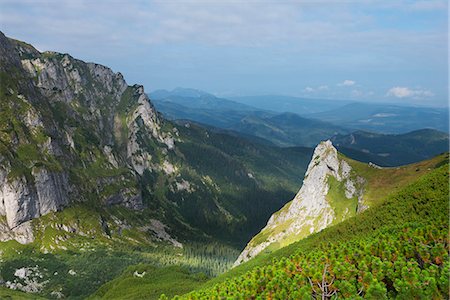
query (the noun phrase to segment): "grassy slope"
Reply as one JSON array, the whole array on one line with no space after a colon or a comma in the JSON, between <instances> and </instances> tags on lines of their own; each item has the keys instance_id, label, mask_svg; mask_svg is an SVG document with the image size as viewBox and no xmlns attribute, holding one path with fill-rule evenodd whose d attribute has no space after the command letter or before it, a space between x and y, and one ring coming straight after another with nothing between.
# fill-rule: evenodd
<instances>
[{"instance_id":1,"label":"grassy slope","mask_svg":"<svg viewBox=\"0 0 450 300\"><path fill-rule=\"evenodd\" d=\"M5 300L37 300L46 299L35 295L24 293L25 292L15 291L7 288L1 287L0 288L0 299Z\"/></svg>"},{"instance_id":2,"label":"grassy slope","mask_svg":"<svg viewBox=\"0 0 450 300\"><path fill-rule=\"evenodd\" d=\"M359 175L363 177L367 180L367 184L365 186L364 201L368 206L375 205L388 195L394 192L398 191L427 173L435 167L448 161L449 155L447 152L446 154L442 154L431 159L408 165L400 167L384 168L380 169L369 167L366 163L362 163L348 158L345 158L356 172Z\"/></svg>"},{"instance_id":3,"label":"grassy slope","mask_svg":"<svg viewBox=\"0 0 450 300\"><path fill-rule=\"evenodd\" d=\"M194 288L198 288L206 281L207 277L201 273L191 273L188 269L175 266L159 268L149 265L138 265L128 267L124 273L115 279L105 284L96 292L88 298L89 300L99 299L157 299L163 293L169 297L187 292ZM143 275L143 277L138 277L136 274Z\"/></svg>"},{"instance_id":4,"label":"grassy slope","mask_svg":"<svg viewBox=\"0 0 450 300\"><path fill-rule=\"evenodd\" d=\"M339 154L340 159L345 159L355 171L356 175L365 178L366 182L364 185L364 204L370 207L378 205L381 202L389 195L403 188L425 174L430 172L435 166L449 159L447 153L422 162L395 168L384 168L380 169L368 166L368 164L359 162ZM344 184L330 177L329 182L330 187L327 199L334 210L336 215L335 224L355 215L358 202L357 196L351 199L347 199L344 193L345 189ZM273 236L289 227L292 221L289 220L274 228L260 232L249 242L253 245L257 245L265 241L269 236ZM298 234L290 236L279 242L270 244L265 250L271 252L286 246L310 235L308 226ZM291 201L275 214L278 214L289 209Z\"/></svg>"},{"instance_id":5,"label":"grassy slope","mask_svg":"<svg viewBox=\"0 0 450 300\"><path fill-rule=\"evenodd\" d=\"M367 176L373 184L378 184L378 188L385 180L397 194L389 197L387 201L382 202L377 206L356 217L350 219L342 223L324 230L301 241L290 245L275 252L265 252L246 263L233 269L222 275L207 282L202 278L177 267L160 269L154 269L148 265L130 267L119 277L101 287L93 296L93 298L116 299L128 297L132 299L140 298L155 299L159 291L169 296L182 293L199 287L207 288L231 278L241 275L257 267L270 264L274 258L287 257L299 249L307 252L315 249L322 241L346 241L365 233L371 234L383 225L393 225L398 224L399 220L410 221L421 221L426 216L426 212L432 211L424 201L415 206L413 201L402 203L403 200L412 194L408 190L403 191L405 186L419 176L429 173L429 169L442 165L447 157L443 155L432 160L405 167L408 172L415 172L409 178L405 173L403 179L398 178L392 182L380 176L384 171L391 172L391 175L399 175L399 170L395 169L389 170L367 169ZM426 190L432 188L427 180L431 173L414 185ZM149 273L141 279L133 276L133 272L137 270L141 273L145 269ZM388 193L386 189L376 192L373 199L379 199ZM440 168L438 175L445 179L442 173L446 171L446 166ZM413 209L416 213L412 214L408 213ZM448 193L444 189L444 194ZM357 165L357 162L351 162Z\"/></svg>"},{"instance_id":6,"label":"grassy slope","mask_svg":"<svg viewBox=\"0 0 450 300\"><path fill-rule=\"evenodd\" d=\"M273 252L264 252L247 262L205 283L204 288L210 288L216 284L221 283L234 277L240 276L253 269L259 266L263 266L271 263L274 258L279 258L289 256L300 248L304 251L312 251L322 242L338 242L348 240L356 236L361 236L371 233L385 225L392 225L401 224L408 221L414 221L419 222L425 219L431 219L429 212L438 209L442 210L442 207L448 208L448 164L442 165L443 159L436 159L433 164L440 169L434 171L429 174L422 177L416 182L412 184L412 188L406 188L388 197L379 205L341 223L323 230L304 239ZM413 192L415 187L424 191L421 195L417 195ZM430 178L440 184L439 189L436 189ZM438 200L435 204L427 201L433 197ZM448 212L445 208L444 212Z\"/></svg>"},{"instance_id":7,"label":"grassy slope","mask_svg":"<svg viewBox=\"0 0 450 300\"><path fill-rule=\"evenodd\" d=\"M142 215L120 207L105 209L97 207L87 207L85 202L56 213L52 213L33 221L39 229L35 242L23 246L15 241L1 242L0 247L1 259L0 278L6 281L13 281L18 278L13 275L16 269L29 266L38 266L44 277L41 281L49 280L40 295L52 298L50 294L54 291L60 291L67 297L74 299L84 299L95 291L103 284L120 276L129 265L144 264L150 268L147 273L155 272L156 276L162 272L157 269L164 270L165 266L177 265L179 269L188 268L194 272L203 272L210 275L220 273L229 268L239 253L236 249L219 243L214 243L211 239L196 243L192 242L185 242L182 249L173 247L168 243L155 240L152 233L140 231L135 228L149 223L149 219ZM109 219L113 217L126 220L126 224L133 227L122 228L119 234L119 228L110 225L115 223ZM102 217L109 225L109 237L104 231L98 221ZM65 231L57 228L58 224L64 224L69 228L76 228L78 233ZM195 286L195 282L208 277L195 277L190 281L189 286ZM166 285L156 293L170 291L170 285ZM184 292L189 289L178 289L177 292ZM75 271L76 275L70 275L69 270ZM88 236L81 236L80 232L88 233Z\"/></svg>"}]
</instances>

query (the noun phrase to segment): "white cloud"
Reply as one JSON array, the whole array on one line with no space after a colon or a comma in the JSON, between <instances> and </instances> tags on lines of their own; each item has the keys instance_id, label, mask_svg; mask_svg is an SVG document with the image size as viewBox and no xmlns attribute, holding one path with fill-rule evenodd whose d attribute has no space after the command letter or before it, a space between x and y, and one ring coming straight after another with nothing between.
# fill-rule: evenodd
<instances>
[{"instance_id":1,"label":"white cloud","mask_svg":"<svg viewBox=\"0 0 450 300\"><path fill-rule=\"evenodd\" d=\"M363 92L359 90L355 90L357 89L351 91L351 96L354 97L361 97L363 94Z\"/></svg>"},{"instance_id":2,"label":"white cloud","mask_svg":"<svg viewBox=\"0 0 450 300\"><path fill-rule=\"evenodd\" d=\"M413 10L422 11L441 10L446 10L447 8L447 1L439 0L427 0L425 1L418 1L410 4L410 8Z\"/></svg>"},{"instance_id":3,"label":"white cloud","mask_svg":"<svg viewBox=\"0 0 450 300\"><path fill-rule=\"evenodd\" d=\"M413 89L406 87L395 86L388 90L386 96L388 96L400 98L405 98L409 97L420 98L430 97L435 96L433 95L435 94L428 90L418 89Z\"/></svg>"},{"instance_id":4,"label":"white cloud","mask_svg":"<svg viewBox=\"0 0 450 300\"><path fill-rule=\"evenodd\" d=\"M312 86L301 91L339 97L347 97L353 89L362 89L359 82L350 79L366 77L378 94L385 95L386 80L407 79L410 73L419 70L423 79L446 72L445 64L448 35L446 26L442 26L447 5L445 0L353 1L332 0L304 1L215 1L175 0L171 1L67 0L0 0L0 28L8 36L29 42L42 50L52 50L70 53L76 57L105 64L123 72L129 80L138 80L142 83L155 85L181 85L200 86L210 80L211 88L226 89L225 85L244 90L249 86L258 91L262 79L267 81L267 88L277 92L298 92L295 80ZM246 83L237 82L235 74L262 74ZM430 86L439 96L435 99L445 99L437 78L436 83L429 81ZM163 70L162 72L148 72L149 68ZM414 86L413 82L403 81L405 85ZM329 84L328 90L320 82ZM414 16L406 15L414 10Z\"/></svg>"},{"instance_id":5,"label":"white cloud","mask_svg":"<svg viewBox=\"0 0 450 300\"><path fill-rule=\"evenodd\" d=\"M351 86L355 85L356 82L352 80L347 80L349 79L345 80L341 83L338 84L338 86Z\"/></svg>"},{"instance_id":6,"label":"white cloud","mask_svg":"<svg viewBox=\"0 0 450 300\"><path fill-rule=\"evenodd\" d=\"M329 90L329 87L326 85L322 85L315 87L316 88L308 86L302 91L309 93L325 91Z\"/></svg>"}]
</instances>

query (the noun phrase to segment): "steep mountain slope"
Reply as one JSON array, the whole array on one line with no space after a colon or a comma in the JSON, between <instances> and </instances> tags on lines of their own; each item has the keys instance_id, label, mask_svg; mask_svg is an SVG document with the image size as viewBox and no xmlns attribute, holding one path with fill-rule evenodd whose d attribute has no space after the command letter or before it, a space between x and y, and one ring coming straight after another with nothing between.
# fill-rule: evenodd
<instances>
[{"instance_id":1,"label":"steep mountain slope","mask_svg":"<svg viewBox=\"0 0 450 300\"><path fill-rule=\"evenodd\" d=\"M425 128L430 128L445 132L449 132L449 112L448 108L413 107L383 104L367 103L352 103L341 107L323 112L305 115L305 117L317 119L346 127L375 132L391 134L397 134L404 133Z\"/></svg>"},{"instance_id":2,"label":"steep mountain slope","mask_svg":"<svg viewBox=\"0 0 450 300\"><path fill-rule=\"evenodd\" d=\"M174 124L162 118L139 85L128 86L121 74L101 65L80 61L67 54L51 52L40 53L30 45L7 38L0 33L0 255L0 283L9 287L37 293L52 298L63 295L74 299L83 298L131 264L144 263L153 266L177 264L214 276L228 268L237 255L235 247L240 247L263 226L266 218L292 197L305 169L311 153L308 149L282 149L253 143L243 138L215 132L190 123Z\"/></svg>"},{"instance_id":3,"label":"steep mountain slope","mask_svg":"<svg viewBox=\"0 0 450 300\"><path fill-rule=\"evenodd\" d=\"M301 189L292 201L285 205L282 209L271 216L265 228L250 241L239 257L235 264L235 266L255 256L265 249L272 251L278 249L318 231L356 215L370 207L378 204L389 194L398 190L428 171L429 167L435 164L435 160L428 161L400 168L384 169L372 164L367 165L350 159L338 153L329 140L318 145L314 151L313 158L308 167Z\"/></svg>"},{"instance_id":4,"label":"steep mountain slope","mask_svg":"<svg viewBox=\"0 0 450 300\"><path fill-rule=\"evenodd\" d=\"M449 151L449 134L431 129L423 129L404 134L392 135L380 134L362 131L358 131L348 135L338 135L331 138L333 143L340 152L348 156L363 162L371 162L381 166L399 166L431 158L441 153Z\"/></svg>"},{"instance_id":5,"label":"steep mountain slope","mask_svg":"<svg viewBox=\"0 0 450 300\"><path fill-rule=\"evenodd\" d=\"M448 232L449 221L448 204L449 185L448 156L435 159L429 166L432 170L409 185L390 195L381 203L343 222L325 229L302 240L269 254L262 254L251 260L210 281L201 288L180 298L182 299L246 298L278 299L357 298L362 297L366 299L447 299L449 295Z\"/></svg>"},{"instance_id":6,"label":"steep mountain slope","mask_svg":"<svg viewBox=\"0 0 450 300\"><path fill-rule=\"evenodd\" d=\"M94 64L85 64L68 56L55 53L41 54L29 45L7 39L0 34L1 58L2 131L1 142L1 170L0 183L2 199L0 209L0 214L6 217L2 230L2 239L16 238L22 242L29 242L33 240L30 220L53 211L59 210L76 200L81 201L93 196L106 203L115 202L136 209L143 206L140 189L134 182L137 173L126 166L125 160L135 169L140 169L139 157L132 155L140 148L136 143L136 137L139 126L153 129L148 132L162 147L170 147L173 143L172 133L161 130L160 125L161 121L143 93L142 87L128 87L120 74L114 74L110 69ZM112 147L120 147L123 151L119 154ZM134 139L127 140L127 132ZM130 121L125 120L130 113Z\"/></svg>"}]
</instances>

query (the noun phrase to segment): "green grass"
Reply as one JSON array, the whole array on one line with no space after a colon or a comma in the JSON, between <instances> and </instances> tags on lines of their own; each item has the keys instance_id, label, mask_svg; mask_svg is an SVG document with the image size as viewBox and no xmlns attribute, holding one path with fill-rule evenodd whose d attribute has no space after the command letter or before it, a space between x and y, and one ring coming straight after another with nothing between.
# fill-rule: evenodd
<instances>
[{"instance_id":1,"label":"green grass","mask_svg":"<svg viewBox=\"0 0 450 300\"><path fill-rule=\"evenodd\" d=\"M378 203L391 193L400 190L421 176L426 174L436 167L443 163L448 162L449 154L445 153L446 154L439 155L431 159L408 165L400 167L392 167L379 169L370 167L365 163L359 162L346 157L341 154L341 157L345 158L355 172L366 180L364 195L364 203L370 206Z\"/></svg>"},{"instance_id":2,"label":"green grass","mask_svg":"<svg viewBox=\"0 0 450 300\"><path fill-rule=\"evenodd\" d=\"M159 268L149 265L138 265L128 267L122 275L102 286L98 291L88 298L89 300L100 299L157 299L163 293L169 297L187 292L198 287L206 281L207 277L201 273L191 273L188 269L175 266ZM145 272L142 278L135 276L135 272L141 275Z\"/></svg>"},{"instance_id":3,"label":"green grass","mask_svg":"<svg viewBox=\"0 0 450 300\"><path fill-rule=\"evenodd\" d=\"M2 287L0 287L0 299L5 300L40 300L47 299L36 295L35 295L19 291L17 291Z\"/></svg>"},{"instance_id":4,"label":"green grass","mask_svg":"<svg viewBox=\"0 0 450 300\"><path fill-rule=\"evenodd\" d=\"M329 176L328 178L329 190L326 196L327 200L334 212L335 218L332 223L333 225L341 222L346 219L355 215L357 211L358 201L356 196L352 198L348 199L345 195L345 185L343 181L339 182L335 177Z\"/></svg>"},{"instance_id":5,"label":"green grass","mask_svg":"<svg viewBox=\"0 0 450 300\"><path fill-rule=\"evenodd\" d=\"M139 230L143 226L148 225L151 217L144 212L136 212L117 205L109 209L93 202L84 202L69 207L60 212L53 212L33 221L36 234L34 243L22 245L15 241L1 242L1 255L0 278L12 281L16 279L14 273L16 269L38 265L44 276L43 280L49 280L40 296L51 297L51 292L59 291L71 299L84 299L95 291L102 285L120 276L128 266L143 264L158 274L160 268L172 266L180 273L178 278L188 280L183 285L185 289L178 289L176 293L188 291L189 283L204 282L205 276L191 275L202 273L216 275L230 268L238 254L238 250L209 239L196 243L187 243L183 241L183 248L175 248L166 242L156 240L152 233ZM120 230L115 220L125 221L126 227ZM162 289L158 289L157 296L168 288L169 295L171 291L169 283ZM68 270L74 270L77 275L70 275ZM102 225L102 221L108 226L107 231ZM69 231L60 228L63 223Z\"/></svg>"}]
</instances>

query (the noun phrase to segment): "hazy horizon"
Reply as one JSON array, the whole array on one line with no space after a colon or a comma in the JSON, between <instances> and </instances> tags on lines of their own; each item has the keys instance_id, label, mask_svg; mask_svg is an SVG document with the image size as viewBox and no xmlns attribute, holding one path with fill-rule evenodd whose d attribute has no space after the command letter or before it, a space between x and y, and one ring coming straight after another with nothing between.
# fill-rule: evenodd
<instances>
[{"instance_id":1,"label":"hazy horizon","mask_svg":"<svg viewBox=\"0 0 450 300\"><path fill-rule=\"evenodd\" d=\"M172 92L178 89L186 89L195 90L207 93L219 98L233 101L238 98L255 97L280 97L295 98L309 100L321 100L342 102L355 103L380 104L378 105L396 105L401 106L420 107L441 108L450 109L450 103L438 103L434 104L422 103L410 103L399 100L395 101L395 100L388 102L387 98L380 101L370 99L352 99L334 98L306 96L299 96L287 94L277 93L279 94L272 93L266 94L262 93L248 94L228 94L214 93L207 90L195 88L196 87L182 87L178 86L171 89L155 89L148 91L147 89L146 92L149 95L155 92L162 91Z\"/></svg>"},{"instance_id":2,"label":"hazy horizon","mask_svg":"<svg viewBox=\"0 0 450 300\"><path fill-rule=\"evenodd\" d=\"M30 43L42 51L48 50L66 53L83 60L103 64L124 75L129 84L143 84L147 92L162 89L172 90L177 87L187 87L206 91L220 97L278 95L317 99L343 100L426 106L448 107L447 20L447 1L382 1L375 3L369 1L271 2L252 1L248 2L174 1L167 2L79 1L18 1L0 0L1 30L8 36Z\"/></svg>"}]
</instances>

